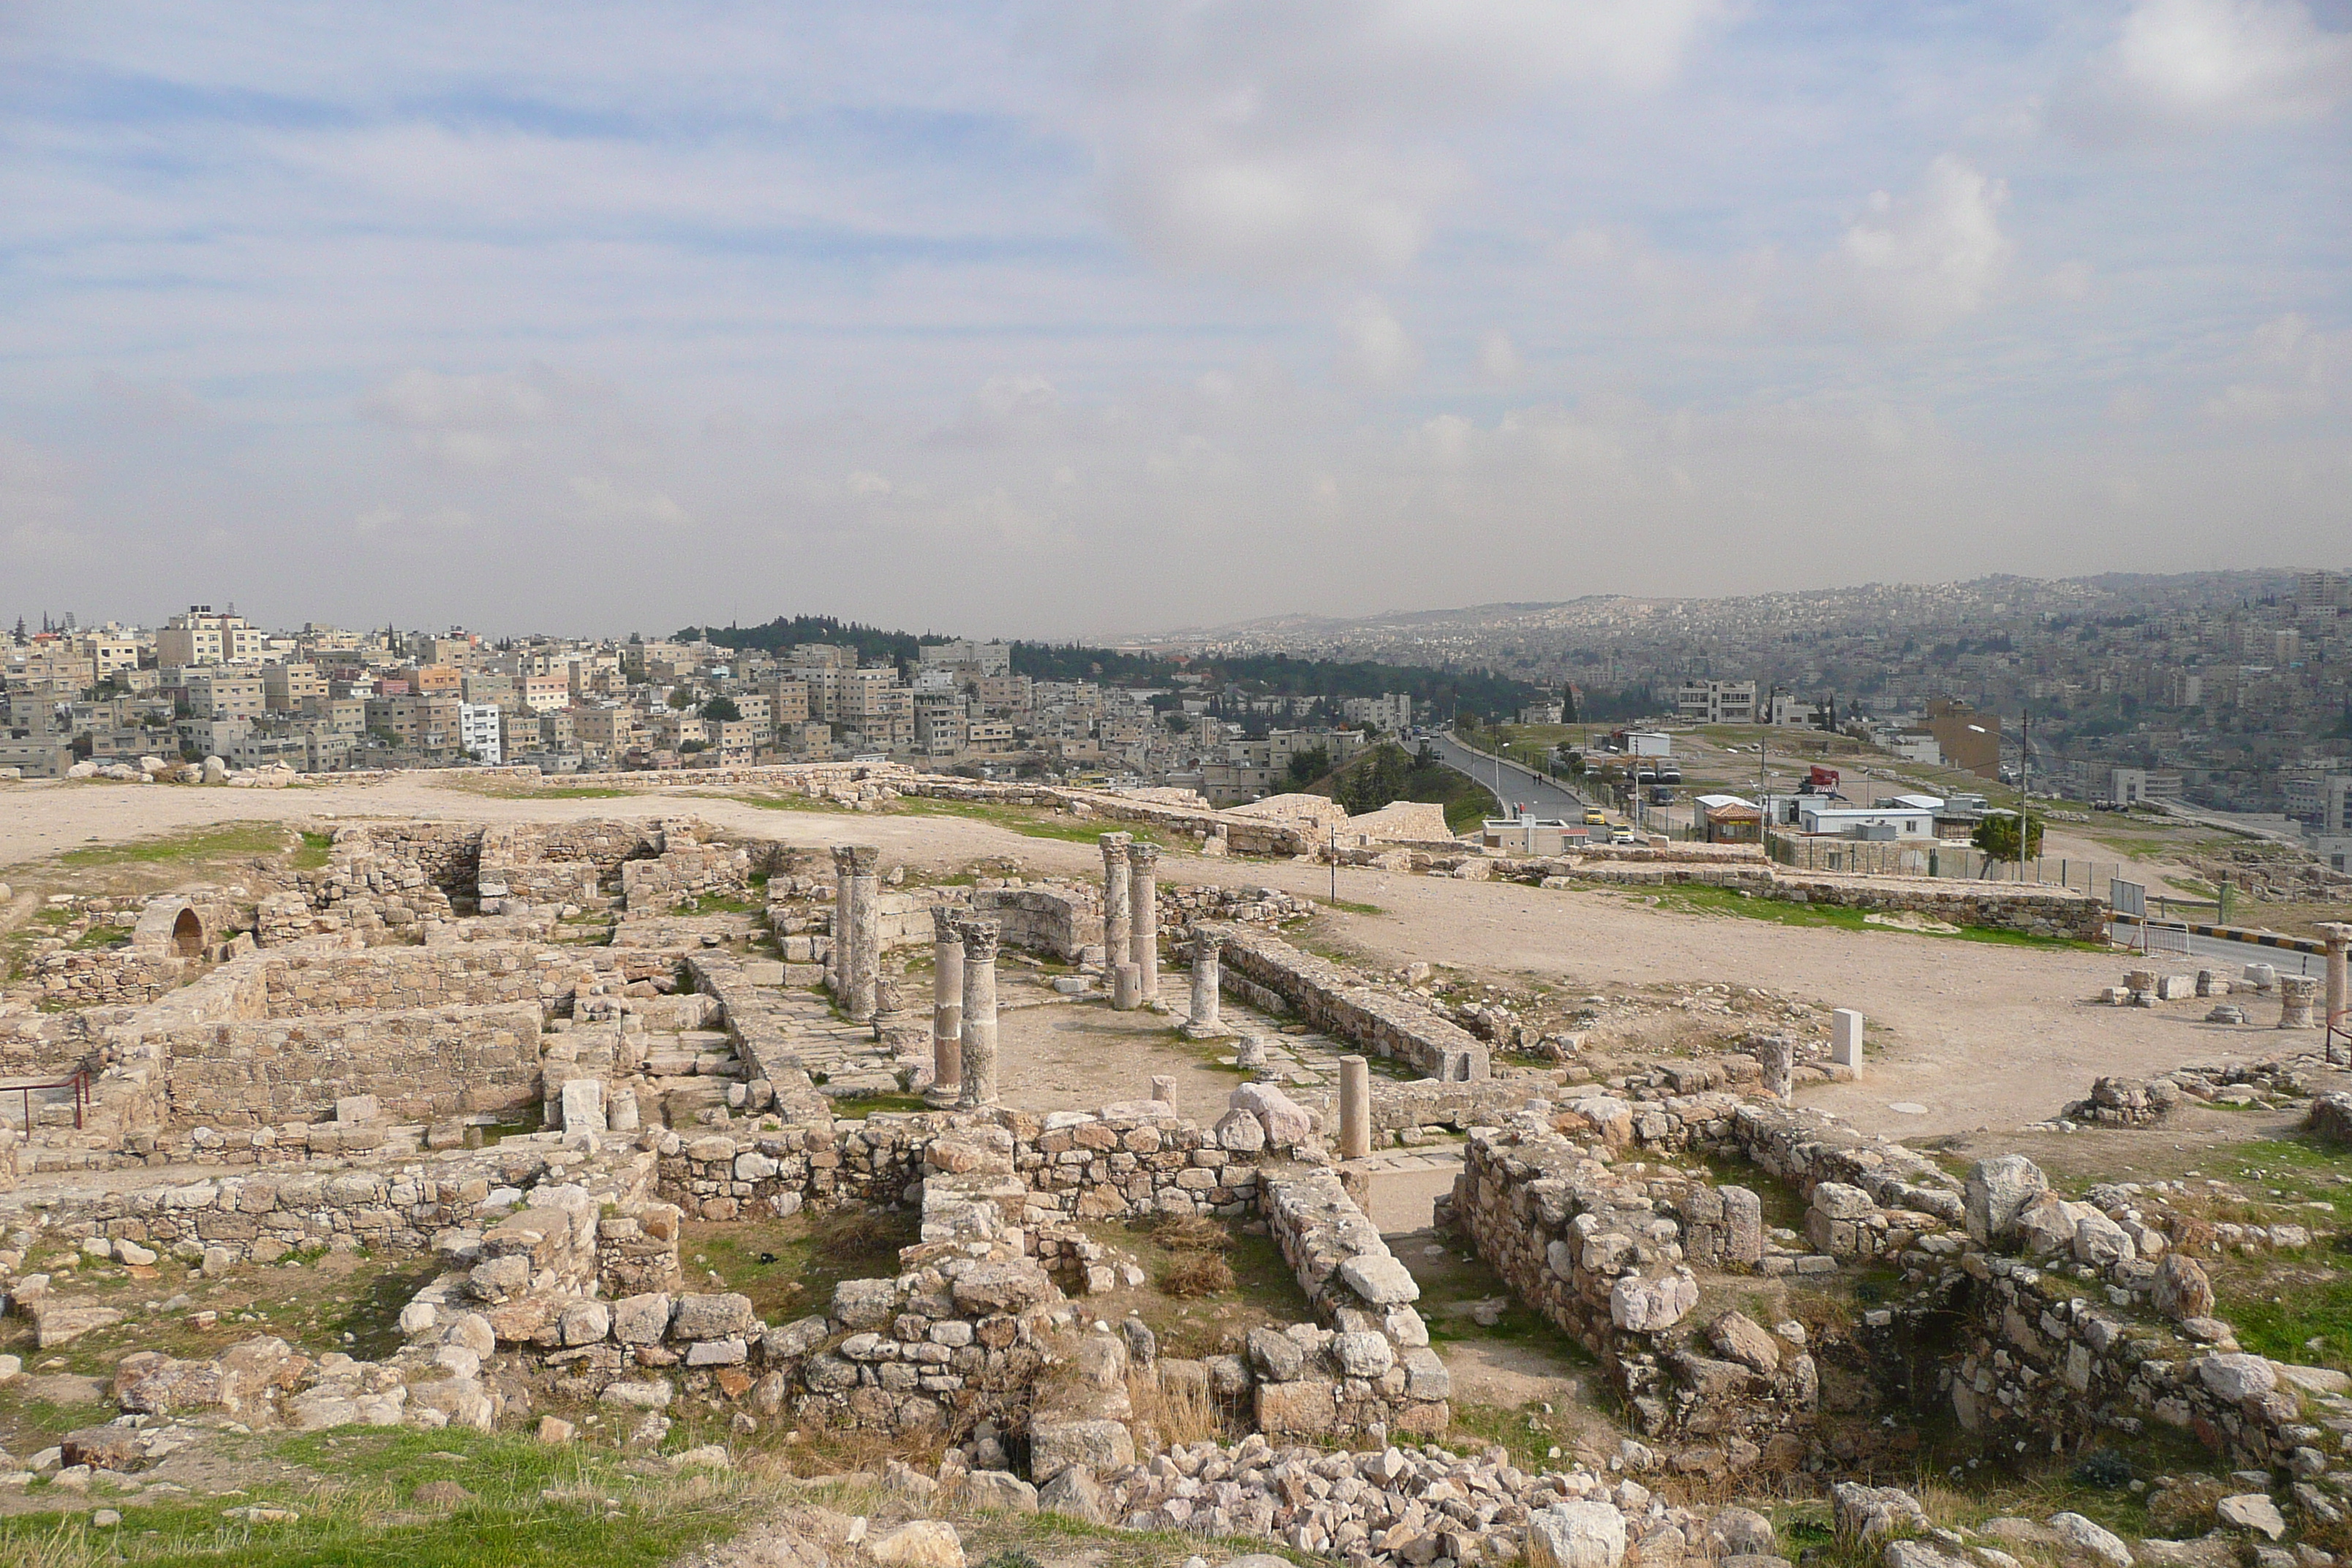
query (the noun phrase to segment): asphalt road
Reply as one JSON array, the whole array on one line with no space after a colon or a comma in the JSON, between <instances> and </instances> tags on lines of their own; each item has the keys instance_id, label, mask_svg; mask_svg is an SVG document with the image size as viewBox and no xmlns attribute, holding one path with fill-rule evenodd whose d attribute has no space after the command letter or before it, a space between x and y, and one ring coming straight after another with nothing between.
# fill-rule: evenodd
<instances>
[{"instance_id":1,"label":"asphalt road","mask_svg":"<svg viewBox=\"0 0 2352 1568\"><path fill-rule=\"evenodd\" d=\"M2187 936L2188 958L2223 961L2233 966L2250 963L2269 963L2283 974L2323 975L2325 960L2319 955L2192 933ZM2134 928L2119 924L2114 928L2119 939L2128 939L2137 951L2139 936ZM2159 949L2151 954L2152 960L2184 956Z\"/></svg>"},{"instance_id":2,"label":"asphalt road","mask_svg":"<svg viewBox=\"0 0 2352 1568\"><path fill-rule=\"evenodd\" d=\"M1515 804L1531 804L1538 816L1562 818L1580 825L1588 802L1575 791L1533 773L1516 763L1507 761L1501 763L1501 796L1507 815ZM1490 754L1475 752L1456 742L1447 732L1430 731L1431 743L1443 763L1492 790L1496 786L1496 763Z\"/></svg>"}]
</instances>

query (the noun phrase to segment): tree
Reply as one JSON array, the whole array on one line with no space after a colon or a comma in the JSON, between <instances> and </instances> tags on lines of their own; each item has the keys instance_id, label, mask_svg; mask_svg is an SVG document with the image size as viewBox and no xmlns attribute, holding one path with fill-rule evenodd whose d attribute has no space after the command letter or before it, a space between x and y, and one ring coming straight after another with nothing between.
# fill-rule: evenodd
<instances>
[{"instance_id":1,"label":"tree","mask_svg":"<svg viewBox=\"0 0 2352 1568\"><path fill-rule=\"evenodd\" d=\"M1555 748L1559 767L1573 776L1581 776L1587 768L1583 753L1568 742L1561 742Z\"/></svg>"},{"instance_id":2,"label":"tree","mask_svg":"<svg viewBox=\"0 0 2352 1568\"><path fill-rule=\"evenodd\" d=\"M1294 752L1288 763L1288 781L1295 785L1306 785L1328 772L1330 767L1330 755L1328 748L1318 746Z\"/></svg>"},{"instance_id":3,"label":"tree","mask_svg":"<svg viewBox=\"0 0 2352 1568\"><path fill-rule=\"evenodd\" d=\"M688 688L681 686L674 686L669 689L669 705L682 712L694 706L694 692Z\"/></svg>"},{"instance_id":4,"label":"tree","mask_svg":"<svg viewBox=\"0 0 2352 1568\"><path fill-rule=\"evenodd\" d=\"M1576 685L1572 682L1566 682L1563 687L1562 724L1574 724L1580 721L1579 717Z\"/></svg>"},{"instance_id":5,"label":"tree","mask_svg":"<svg viewBox=\"0 0 2352 1568\"><path fill-rule=\"evenodd\" d=\"M2017 813L2004 811L1988 815L1978 826L1969 838L1971 845L1995 860L2014 861L2020 858L2019 846L2020 818ZM2040 818L2026 817L2024 858L2037 858L2041 852L2044 826Z\"/></svg>"},{"instance_id":6,"label":"tree","mask_svg":"<svg viewBox=\"0 0 2352 1568\"><path fill-rule=\"evenodd\" d=\"M721 721L735 721L742 719L739 706L730 698L722 695L714 697L703 705L700 714L704 719Z\"/></svg>"}]
</instances>

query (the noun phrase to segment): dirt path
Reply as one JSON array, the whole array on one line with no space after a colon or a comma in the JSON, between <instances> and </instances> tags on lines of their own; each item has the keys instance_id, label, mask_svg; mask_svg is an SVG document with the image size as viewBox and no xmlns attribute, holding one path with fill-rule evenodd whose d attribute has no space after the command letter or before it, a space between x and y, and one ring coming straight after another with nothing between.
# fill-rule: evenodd
<instances>
[{"instance_id":1,"label":"dirt path","mask_svg":"<svg viewBox=\"0 0 2352 1568\"><path fill-rule=\"evenodd\" d=\"M1339 877L1342 899L1379 906L1381 914L1328 916L1337 936L1387 963L1419 958L1492 975L1538 979L1572 987L1720 981L1790 991L1827 1005L1860 1007L1871 1021L1869 1072L1861 1083L1810 1089L1804 1098L1892 1136L2012 1128L2049 1117L2103 1073L2148 1075L2188 1062L2276 1049L2272 1031L2199 1024L2202 1007L2125 1011L2085 1000L2121 978L2123 956L1975 942L1895 931L1791 928L1761 919L1659 911L1610 892L1565 892L1347 868ZM814 847L853 840L880 845L885 861L944 871L984 857L1011 855L1038 874L1099 875L1099 855L1091 844L1025 837L989 823L955 817L776 810L677 792L618 799L518 799L485 795L415 779L278 791L25 784L0 793L0 862L46 856L93 838L110 842L227 820L413 815L476 822L657 816L689 811L738 833ZM1328 895L1328 868L1291 863L1240 862L1173 853L1162 863L1165 880L1275 886L1297 894ZM1925 1107L1916 1114L1890 1110L1892 1103Z\"/></svg>"}]
</instances>

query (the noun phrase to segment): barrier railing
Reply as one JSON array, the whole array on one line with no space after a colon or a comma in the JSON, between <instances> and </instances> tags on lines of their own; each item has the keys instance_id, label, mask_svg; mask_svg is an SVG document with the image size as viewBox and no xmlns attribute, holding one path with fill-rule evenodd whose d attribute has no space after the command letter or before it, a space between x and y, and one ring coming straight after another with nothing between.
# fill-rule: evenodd
<instances>
[{"instance_id":1,"label":"barrier railing","mask_svg":"<svg viewBox=\"0 0 2352 1568\"><path fill-rule=\"evenodd\" d=\"M89 1076L86 1070L78 1069L69 1075L55 1079L33 1082L0 1084L0 1096L12 1092L18 1093L25 1129L29 1135L35 1124L31 1098L34 1093L70 1088L74 1095L75 1128L79 1131L84 1127L86 1113L90 1102Z\"/></svg>"}]
</instances>

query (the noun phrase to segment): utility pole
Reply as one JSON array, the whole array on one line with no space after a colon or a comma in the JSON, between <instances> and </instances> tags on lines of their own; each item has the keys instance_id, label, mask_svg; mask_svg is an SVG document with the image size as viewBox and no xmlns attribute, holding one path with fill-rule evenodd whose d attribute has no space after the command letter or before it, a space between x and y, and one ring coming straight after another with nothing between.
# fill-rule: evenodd
<instances>
[{"instance_id":1,"label":"utility pole","mask_svg":"<svg viewBox=\"0 0 2352 1568\"><path fill-rule=\"evenodd\" d=\"M2021 705L2021 752L2019 868L2019 882L2024 882L2029 835L2030 787L2030 707Z\"/></svg>"}]
</instances>

